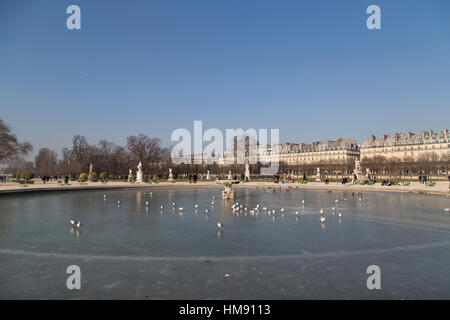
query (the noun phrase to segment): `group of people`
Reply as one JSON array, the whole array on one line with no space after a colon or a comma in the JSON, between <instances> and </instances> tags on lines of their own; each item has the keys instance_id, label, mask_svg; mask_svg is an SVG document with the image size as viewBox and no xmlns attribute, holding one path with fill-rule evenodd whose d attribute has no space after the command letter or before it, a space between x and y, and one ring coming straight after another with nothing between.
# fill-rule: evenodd
<instances>
[{"instance_id":1,"label":"group of people","mask_svg":"<svg viewBox=\"0 0 450 320\"><path fill-rule=\"evenodd\" d=\"M189 183L197 183L198 179L198 175L196 174L189 174Z\"/></svg>"},{"instance_id":2,"label":"group of people","mask_svg":"<svg viewBox=\"0 0 450 320\"><path fill-rule=\"evenodd\" d=\"M428 179L426 175L420 175L419 178L419 182L423 184L426 184Z\"/></svg>"},{"instance_id":3,"label":"group of people","mask_svg":"<svg viewBox=\"0 0 450 320\"><path fill-rule=\"evenodd\" d=\"M0 176L0 183L6 183L7 181L7 176Z\"/></svg>"}]
</instances>

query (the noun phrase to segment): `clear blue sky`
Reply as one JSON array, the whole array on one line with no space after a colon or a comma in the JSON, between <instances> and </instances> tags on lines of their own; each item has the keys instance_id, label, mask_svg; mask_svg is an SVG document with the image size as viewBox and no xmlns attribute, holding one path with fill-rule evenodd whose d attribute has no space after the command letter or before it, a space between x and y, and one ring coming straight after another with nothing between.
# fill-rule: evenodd
<instances>
[{"instance_id":1,"label":"clear blue sky","mask_svg":"<svg viewBox=\"0 0 450 320\"><path fill-rule=\"evenodd\" d=\"M280 128L280 141L308 142L342 137L356 139L359 143L371 135L429 129L439 130L449 127L450 111L450 0L369 1L359 0L332 1L196 0L124 1L36 0L32 1L2 0L0 4L0 117L10 124L19 137L32 143L36 148L49 147L59 152L63 146L70 146L73 134L85 135L92 144L103 138L123 145L127 136L142 133L161 138L165 146L169 146L171 131L177 128L192 129L194 120L203 120L204 128ZM82 29L70 31L66 27L66 7L74 3L81 7ZM371 4L380 5L382 14L382 30L366 29L366 8Z\"/></svg>"}]
</instances>

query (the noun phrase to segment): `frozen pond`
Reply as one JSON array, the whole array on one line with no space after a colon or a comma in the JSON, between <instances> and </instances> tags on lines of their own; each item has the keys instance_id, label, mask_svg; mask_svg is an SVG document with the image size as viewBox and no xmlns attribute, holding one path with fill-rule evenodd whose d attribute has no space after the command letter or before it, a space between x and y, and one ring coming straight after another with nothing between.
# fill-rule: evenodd
<instances>
[{"instance_id":1,"label":"frozen pond","mask_svg":"<svg viewBox=\"0 0 450 320\"><path fill-rule=\"evenodd\" d=\"M236 188L236 200L221 200L221 189L148 188L144 189L51 192L0 196L0 298L53 298L220 299L328 299L351 298L380 299L450 298L450 215L442 209L450 206L450 198L440 196L367 192L362 195L336 191L295 189L290 191ZM66 286L66 267L77 264L81 270L81 290L68 290ZM366 267L377 264L381 270L381 290L368 290ZM70 219L81 220L80 230L71 229ZM230 208L235 201L244 208L236 213ZM217 221L224 223L223 232L218 232ZM326 221L319 222L321 208ZM260 212L249 212L259 204ZM276 209L275 215L267 213Z\"/></svg>"}]
</instances>

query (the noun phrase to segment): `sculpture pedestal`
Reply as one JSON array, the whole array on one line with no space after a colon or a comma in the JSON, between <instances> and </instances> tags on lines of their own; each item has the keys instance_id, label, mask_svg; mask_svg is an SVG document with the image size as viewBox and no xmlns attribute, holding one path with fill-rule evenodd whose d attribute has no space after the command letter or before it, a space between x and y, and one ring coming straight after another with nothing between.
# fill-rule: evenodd
<instances>
[{"instance_id":1,"label":"sculpture pedestal","mask_svg":"<svg viewBox=\"0 0 450 320\"><path fill-rule=\"evenodd\" d=\"M143 182L143 173L141 172L137 172L136 182L141 183Z\"/></svg>"},{"instance_id":2,"label":"sculpture pedestal","mask_svg":"<svg viewBox=\"0 0 450 320\"><path fill-rule=\"evenodd\" d=\"M317 182L321 182L321 178L319 174L318 176L316 175L315 181Z\"/></svg>"},{"instance_id":3,"label":"sculpture pedestal","mask_svg":"<svg viewBox=\"0 0 450 320\"><path fill-rule=\"evenodd\" d=\"M174 174L170 173L168 178L168 182L173 182L173 175Z\"/></svg>"},{"instance_id":4,"label":"sculpture pedestal","mask_svg":"<svg viewBox=\"0 0 450 320\"><path fill-rule=\"evenodd\" d=\"M222 199L234 199L235 197L235 191L231 189L233 184L238 184L239 182L239 180L227 180L223 181L219 180L215 182L224 185L225 189L226 190L222 191Z\"/></svg>"},{"instance_id":5,"label":"sculpture pedestal","mask_svg":"<svg viewBox=\"0 0 450 320\"><path fill-rule=\"evenodd\" d=\"M235 191L231 190L231 188L228 188L228 191L227 188L223 191L222 192L222 199L234 199L235 197Z\"/></svg>"}]
</instances>

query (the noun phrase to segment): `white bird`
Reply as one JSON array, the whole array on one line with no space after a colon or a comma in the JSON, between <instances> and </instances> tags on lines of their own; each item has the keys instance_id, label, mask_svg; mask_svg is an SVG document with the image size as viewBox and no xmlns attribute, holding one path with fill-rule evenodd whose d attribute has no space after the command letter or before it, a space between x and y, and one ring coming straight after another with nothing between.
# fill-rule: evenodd
<instances>
[{"instance_id":1,"label":"white bird","mask_svg":"<svg viewBox=\"0 0 450 320\"><path fill-rule=\"evenodd\" d=\"M120 204L120 201L117 201L118 204Z\"/></svg>"},{"instance_id":2,"label":"white bird","mask_svg":"<svg viewBox=\"0 0 450 320\"><path fill-rule=\"evenodd\" d=\"M444 210L445 212L449 212L450 210L450 208L445 208Z\"/></svg>"},{"instance_id":3,"label":"white bird","mask_svg":"<svg viewBox=\"0 0 450 320\"><path fill-rule=\"evenodd\" d=\"M214 200L215 198L213 195L212 199Z\"/></svg>"},{"instance_id":4,"label":"white bird","mask_svg":"<svg viewBox=\"0 0 450 320\"><path fill-rule=\"evenodd\" d=\"M175 202L171 203L173 204L173 207L175 207Z\"/></svg>"},{"instance_id":5,"label":"white bird","mask_svg":"<svg viewBox=\"0 0 450 320\"><path fill-rule=\"evenodd\" d=\"M179 207L178 209L179 211L183 211L183 207Z\"/></svg>"},{"instance_id":6,"label":"white bird","mask_svg":"<svg viewBox=\"0 0 450 320\"><path fill-rule=\"evenodd\" d=\"M106 194L104 194L104 198L106 198Z\"/></svg>"},{"instance_id":7,"label":"white bird","mask_svg":"<svg viewBox=\"0 0 450 320\"><path fill-rule=\"evenodd\" d=\"M320 210L320 214L323 214L323 209L321 208Z\"/></svg>"},{"instance_id":8,"label":"white bird","mask_svg":"<svg viewBox=\"0 0 450 320\"><path fill-rule=\"evenodd\" d=\"M360 197L359 199L360 203L362 200Z\"/></svg>"},{"instance_id":9,"label":"white bird","mask_svg":"<svg viewBox=\"0 0 450 320\"><path fill-rule=\"evenodd\" d=\"M147 200L146 202L146 206L149 206L149 202Z\"/></svg>"},{"instance_id":10,"label":"white bird","mask_svg":"<svg viewBox=\"0 0 450 320\"><path fill-rule=\"evenodd\" d=\"M280 208L282 209L279 211L284 212L284 208Z\"/></svg>"},{"instance_id":11,"label":"white bird","mask_svg":"<svg viewBox=\"0 0 450 320\"><path fill-rule=\"evenodd\" d=\"M77 221L77 222L73 220L70 220L70 223L72 226L73 227L79 228L80 226L80 221Z\"/></svg>"},{"instance_id":12,"label":"white bird","mask_svg":"<svg viewBox=\"0 0 450 320\"><path fill-rule=\"evenodd\" d=\"M306 203L305 202L305 200L302 200L302 204Z\"/></svg>"},{"instance_id":13,"label":"white bird","mask_svg":"<svg viewBox=\"0 0 450 320\"><path fill-rule=\"evenodd\" d=\"M163 205L161 205L161 209L163 209Z\"/></svg>"},{"instance_id":14,"label":"white bird","mask_svg":"<svg viewBox=\"0 0 450 320\"><path fill-rule=\"evenodd\" d=\"M208 209L206 209L205 212L208 213Z\"/></svg>"},{"instance_id":15,"label":"white bird","mask_svg":"<svg viewBox=\"0 0 450 320\"><path fill-rule=\"evenodd\" d=\"M299 212L297 211L295 212L298 217L299 213Z\"/></svg>"},{"instance_id":16,"label":"white bird","mask_svg":"<svg viewBox=\"0 0 450 320\"><path fill-rule=\"evenodd\" d=\"M222 229L224 225L219 221L218 221L217 225L219 229Z\"/></svg>"},{"instance_id":17,"label":"white bird","mask_svg":"<svg viewBox=\"0 0 450 320\"><path fill-rule=\"evenodd\" d=\"M322 214L320 217L320 221L323 223L325 220L325 218Z\"/></svg>"},{"instance_id":18,"label":"white bird","mask_svg":"<svg viewBox=\"0 0 450 320\"><path fill-rule=\"evenodd\" d=\"M340 213L337 215L340 217L343 215Z\"/></svg>"},{"instance_id":19,"label":"white bird","mask_svg":"<svg viewBox=\"0 0 450 320\"><path fill-rule=\"evenodd\" d=\"M212 200L211 205L214 205L214 201L213 202Z\"/></svg>"},{"instance_id":20,"label":"white bird","mask_svg":"<svg viewBox=\"0 0 450 320\"><path fill-rule=\"evenodd\" d=\"M263 210L266 211L268 209L265 207L263 207Z\"/></svg>"},{"instance_id":21,"label":"white bird","mask_svg":"<svg viewBox=\"0 0 450 320\"><path fill-rule=\"evenodd\" d=\"M333 212L335 209L335 207L332 207Z\"/></svg>"},{"instance_id":22,"label":"white bird","mask_svg":"<svg viewBox=\"0 0 450 320\"><path fill-rule=\"evenodd\" d=\"M337 199L336 198L335 203L338 203L340 201Z\"/></svg>"},{"instance_id":23,"label":"white bird","mask_svg":"<svg viewBox=\"0 0 450 320\"><path fill-rule=\"evenodd\" d=\"M198 208L198 204L195 204L194 208L195 207L196 210Z\"/></svg>"}]
</instances>

